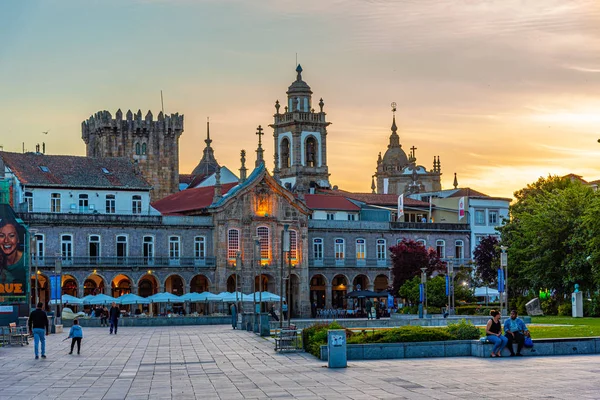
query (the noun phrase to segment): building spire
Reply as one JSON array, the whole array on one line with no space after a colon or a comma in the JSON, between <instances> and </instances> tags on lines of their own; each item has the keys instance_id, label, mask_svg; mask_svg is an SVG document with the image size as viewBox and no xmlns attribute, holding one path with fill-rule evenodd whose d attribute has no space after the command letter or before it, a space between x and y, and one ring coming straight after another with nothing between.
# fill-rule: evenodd
<instances>
[{"instance_id":1,"label":"building spire","mask_svg":"<svg viewBox=\"0 0 600 400\"><path fill-rule=\"evenodd\" d=\"M207 126L206 139L203 141L207 144L204 149L202 158L199 163L192 172L192 176L204 176L206 177L214 173L220 167L214 155L214 151L211 145L212 141L210 137L210 130L209 119L207 116Z\"/></svg>"},{"instance_id":2,"label":"building spire","mask_svg":"<svg viewBox=\"0 0 600 400\"><path fill-rule=\"evenodd\" d=\"M264 164L264 160L263 155L264 155L264 151L262 148L262 143L261 138L263 134L264 136L263 129L260 124L257 128L257 130L256 134L257 134L259 138L258 145L256 152L257 154L257 158L255 163L255 167L259 167L262 164Z\"/></svg>"},{"instance_id":3,"label":"building spire","mask_svg":"<svg viewBox=\"0 0 600 400\"><path fill-rule=\"evenodd\" d=\"M245 150L241 150L241 168L239 169L240 173L239 183L243 183L247 178L247 169L245 166L246 158L246 154Z\"/></svg>"},{"instance_id":4,"label":"building spire","mask_svg":"<svg viewBox=\"0 0 600 400\"><path fill-rule=\"evenodd\" d=\"M390 142L388 146L388 148L395 147L401 147L399 140L399 137L397 133L397 128L395 120L396 104L397 103L393 102L391 104L393 115L393 122L391 128L392 133L390 136Z\"/></svg>"},{"instance_id":5,"label":"building spire","mask_svg":"<svg viewBox=\"0 0 600 400\"><path fill-rule=\"evenodd\" d=\"M207 138L205 140L206 146L209 147L211 146L212 140L210 138L210 132L209 121L209 117L207 117Z\"/></svg>"}]
</instances>

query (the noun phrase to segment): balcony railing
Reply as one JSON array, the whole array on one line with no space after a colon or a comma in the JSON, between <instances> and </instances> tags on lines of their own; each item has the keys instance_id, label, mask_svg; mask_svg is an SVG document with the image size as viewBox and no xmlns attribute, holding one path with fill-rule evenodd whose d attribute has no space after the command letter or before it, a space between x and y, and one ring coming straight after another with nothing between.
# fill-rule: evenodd
<instances>
[{"instance_id":1,"label":"balcony railing","mask_svg":"<svg viewBox=\"0 0 600 400\"><path fill-rule=\"evenodd\" d=\"M331 257L327 257L319 259L309 258L309 267L357 267L359 268L364 267L387 268L391 267L391 259L361 258L363 259L351 258L347 258L339 259Z\"/></svg>"},{"instance_id":2,"label":"balcony railing","mask_svg":"<svg viewBox=\"0 0 600 400\"><path fill-rule=\"evenodd\" d=\"M91 225L106 224L149 225L155 226L161 224L162 220L162 216L158 215L116 214L110 214L90 213L86 214L74 213L39 213L21 212L17 214L26 224L40 224L63 225Z\"/></svg>"},{"instance_id":3,"label":"balcony railing","mask_svg":"<svg viewBox=\"0 0 600 400\"><path fill-rule=\"evenodd\" d=\"M76 267L82 266L87 267L168 267L213 267L217 264L215 257L196 258L192 257L168 258L170 257L74 257L38 257L33 260L32 266L37 267L53 267L57 259L61 260L63 268Z\"/></svg>"},{"instance_id":4,"label":"balcony railing","mask_svg":"<svg viewBox=\"0 0 600 400\"><path fill-rule=\"evenodd\" d=\"M442 231L465 232L470 232L469 224L451 223L430 223L408 222L390 222L390 228L393 230L403 230L436 231Z\"/></svg>"}]
</instances>

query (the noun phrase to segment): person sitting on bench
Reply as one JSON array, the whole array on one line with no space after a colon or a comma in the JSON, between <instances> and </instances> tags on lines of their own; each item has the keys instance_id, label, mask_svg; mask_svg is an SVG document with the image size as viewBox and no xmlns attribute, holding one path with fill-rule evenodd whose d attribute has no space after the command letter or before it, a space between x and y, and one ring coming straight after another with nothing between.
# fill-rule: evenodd
<instances>
[{"instance_id":1,"label":"person sitting on bench","mask_svg":"<svg viewBox=\"0 0 600 400\"><path fill-rule=\"evenodd\" d=\"M522 356L521 351L524 345L525 337L529 332L524 322L519 318L516 310L512 310L510 314L510 318L506 320L504 325L505 335L508 340L507 347L510 353L510 356L515 356L513 348L513 343L516 342L517 344L517 351L516 356Z\"/></svg>"}]
</instances>

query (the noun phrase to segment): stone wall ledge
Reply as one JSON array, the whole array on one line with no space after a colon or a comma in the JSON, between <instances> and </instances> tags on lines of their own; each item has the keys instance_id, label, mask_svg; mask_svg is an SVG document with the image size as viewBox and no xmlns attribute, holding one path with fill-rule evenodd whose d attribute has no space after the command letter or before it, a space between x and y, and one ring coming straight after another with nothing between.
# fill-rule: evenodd
<instances>
[{"instance_id":1,"label":"stone wall ledge","mask_svg":"<svg viewBox=\"0 0 600 400\"><path fill-rule=\"evenodd\" d=\"M143 317L133 318L127 317L119 319L119 327L152 326L172 326L195 325L231 325L231 316L204 316L202 317ZM81 327L100 327L100 318L80 318L79 320ZM66 327L72 327L72 320L63 319L63 325Z\"/></svg>"},{"instance_id":2,"label":"stone wall ledge","mask_svg":"<svg viewBox=\"0 0 600 400\"><path fill-rule=\"evenodd\" d=\"M484 358L489 358L493 347L492 343L485 343L479 340L456 340L452 341L419 342L399 343L365 344L347 344L347 361L393 359L443 357L459 357L470 356ZM545 356L568 355L600 354L600 337L581 338L534 339L534 348L523 348L522 352L523 356ZM321 361L328 361L327 345L321 345L320 357ZM505 348L501 354L505 357L509 357L509 351Z\"/></svg>"}]
</instances>

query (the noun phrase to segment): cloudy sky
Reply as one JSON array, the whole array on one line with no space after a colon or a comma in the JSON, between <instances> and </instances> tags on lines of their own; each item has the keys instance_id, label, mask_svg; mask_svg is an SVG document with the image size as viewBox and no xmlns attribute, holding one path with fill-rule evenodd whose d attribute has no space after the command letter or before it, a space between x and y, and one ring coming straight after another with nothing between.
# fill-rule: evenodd
<instances>
[{"instance_id":1,"label":"cloudy sky","mask_svg":"<svg viewBox=\"0 0 600 400\"><path fill-rule=\"evenodd\" d=\"M180 171L190 173L202 156L206 117L210 115L213 144L218 161L236 172L239 167L239 149L254 155L256 126L271 124L275 100L285 100L287 87L294 80L296 52L315 97L324 99L329 121L328 154L332 183L348 190L369 191L378 153L386 151L391 123L390 102L397 102L400 140L405 149L416 146L418 163L431 168L434 155L440 155L444 188L452 187L453 173L457 172L459 183L492 195L507 196L542 175L576 173L588 180L599 179L600 131L600 3L596 0L294 0L148 0L48 1L5 1L0 3L0 144L8 151L34 150L36 143L46 142L48 154L85 154L80 123L98 110L160 111L160 90L164 93L165 111L185 114L185 130L180 143ZM269 131L266 157L272 169L272 135Z\"/></svg>"}]
</instances>

